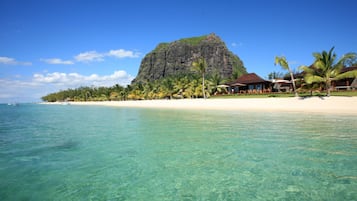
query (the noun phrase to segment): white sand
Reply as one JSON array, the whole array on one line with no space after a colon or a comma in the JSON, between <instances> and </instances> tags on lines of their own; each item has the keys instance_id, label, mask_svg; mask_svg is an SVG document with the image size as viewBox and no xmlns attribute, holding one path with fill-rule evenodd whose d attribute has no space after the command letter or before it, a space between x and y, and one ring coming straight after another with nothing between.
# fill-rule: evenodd
<instances>
[{"instance_id":1,"label":"white sand","mask_svg":"<svg viewBox=\"0 0 357 201\"><path fill-rule=\"evenodd\" d=\"M316 97L310 98L239 98L233 99L193 99L171 100L155 100L133 101L117 101L95 102L71 102L72 105L93 105L108 106L125 107L148 108L182 109L187 109L191 110L196 109L221 110L252 111L267 111L272 112L276 111L281 112L295 112L318 113L350 114L357 115L357 97L324 97L322 98Z\"/></svg>"}]
</instances>

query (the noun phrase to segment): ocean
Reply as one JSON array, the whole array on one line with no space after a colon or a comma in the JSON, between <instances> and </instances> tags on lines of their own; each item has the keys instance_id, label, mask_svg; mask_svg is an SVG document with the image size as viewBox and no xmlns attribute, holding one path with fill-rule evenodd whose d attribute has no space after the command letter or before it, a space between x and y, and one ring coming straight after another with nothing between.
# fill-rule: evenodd
<instances>
[{"instance_id":1,"label":"ocean","mask_svg":"<svg viewBox=\"0 0 357 201\"><path fill-rule=\"evenodd\" d=\"M357 200L357 115L350 115L264 112L214 111L196 111L89 106L22 104L10 106L3 104L0 108L0 200L62 200L194 200L325 200L338 201Z\"/></svg>"}]
</instances>

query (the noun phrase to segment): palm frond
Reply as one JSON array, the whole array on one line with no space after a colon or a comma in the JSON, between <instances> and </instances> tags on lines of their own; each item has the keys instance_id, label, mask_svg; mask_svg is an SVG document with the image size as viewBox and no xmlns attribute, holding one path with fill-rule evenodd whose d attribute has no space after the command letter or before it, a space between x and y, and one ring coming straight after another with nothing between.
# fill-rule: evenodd
<instances>
[{"instance_id":1,"label":"palm frond","mask_svg":"<svg viewBox=\"0 0 357 201\"><path fill-rule=\"evenodd\" d=\"M325 78L315 75L310 74L306 74L308 75L305 75L304 79L307 84L318 83L325 82Z\"/></svg>"},{"instance_id":2,"label":"palm frond","mask_svg":"<svg viewBox=\"0 0 357 201\"><path fill-rule=\"evenodd\" d=\"M352 61L357 58L357 54L355 53L354 53L350 52L352 53L348 53L344 55L343 55L337 63L336 65L338 65L344 67L345 63L349 63L347 62Z\"/></svg>"},{"instance_id":3,"label":"palm frond","mask_svg":"<svg viewBox=\"0 0 357 201\"><path fill-rule=\"evenodd\" d=\"M329 52L326 59L326 64L329 64L327 65L332 66L336 58L336 54L334 52L333 54L334 47L332 47Z\"/></svg>"},{"instance_id":4,"label":"palm frond","mask_svg":"<svg viewBox=\"0 0 357 201\"><path fill-rule=\"evenodd\" d=\"M290 72L290 69L287 61L285 57L283 56L280 57L276 56L275 59L274 65L275 63L275 65L279 65L286 70L289 70Z\"/></svg>"},{"instance_id":5,"label":"palm frond","mask_svg":"<svg viewBox=\"0 0 357 201\"><path fill-rule=\"evenodd\" d=\"M322 60L318 60L314 62L314 66L316 69L324 71L326 67L326 66Z\"/></svg>"},{"instance_id":6,"label":"palm frond","mask_svg":"<svg viewBox=\"0 0 357 201\"><path fill-rule=\"evenodd\" d=\"M304 65L297 67L302 71L308 74L313 74L314 73L314 69Z\"/></svg>"},{"instance_id":7,"label":"palm frond","mask_svg":"<svg viewBox=\"0 0 357 201\"><path fill-rule=\"evenodd\" d=\"M321 53L319 53L315 52L314 54L313 52L313 58L314 56L315 60L320 60L322 57Z\"/></svg>"},{"instance_id":8,"label":"palm frond","mask_svg":"<svg viewBox=\"0 0 357 201\"><path fill-rule=\"evenodd\" d=\"M202 74L206 72L206 68L207 66L206 62L204 58L199 58L198 60L193 62L192 65L196 71Z\"/></svg>"},{"instance_id":9,"label":"palm frond","mask_svg":"<svg viewBox=\"0 0 357 201\"><path fill-rule=\"evenodd\" d=\"M357 70L352 70L354 71L349 71L338 75L333 79L336 80L337 80L349 78L357 78Z\"/></svg>"}]
</instances>

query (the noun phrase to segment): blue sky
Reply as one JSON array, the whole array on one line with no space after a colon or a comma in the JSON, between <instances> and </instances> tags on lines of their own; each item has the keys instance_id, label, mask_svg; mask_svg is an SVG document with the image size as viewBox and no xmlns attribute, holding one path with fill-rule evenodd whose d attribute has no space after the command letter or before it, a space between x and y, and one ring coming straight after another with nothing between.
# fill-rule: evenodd
<instances>
[{"instance_id":1,"label":"blue sky","mask_svg":"<svg viewBox=\"0 0 357 201\"><path fill-rule=\"evenodd\" d=\"M183 38L214 33L221 37L231 51L240 57L249 72L254 72L264 78L272 71L284 71L278 66L274 66L274 56L286 56L291 67L296 69L301 65L310 65L313 61L312 53L327 50L334 46L338 56L351 52L357 52L357 38L356 13L357 2L353 0L270 0L261 0L177 1L157 0L145 1L133 0L129 1L87 0L0 0L0 102L18 101L16 102L40 101L40 96L63 89L85 86L111 86L117 83L123 85L128 84L137 74L142 58L161 42L169 42Z\"/></svg>"}]
</instances>

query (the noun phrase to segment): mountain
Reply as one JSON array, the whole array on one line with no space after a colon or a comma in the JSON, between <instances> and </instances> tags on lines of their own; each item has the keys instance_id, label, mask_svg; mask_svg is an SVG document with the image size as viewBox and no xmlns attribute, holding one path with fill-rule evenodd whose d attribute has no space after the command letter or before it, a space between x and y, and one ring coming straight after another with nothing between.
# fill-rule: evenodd
<instances>
[{"instance_id":1,"label":"mountain","mask_svg":"<svg viewBox=\"0 0 357 201\"><path fill-rule=\"evenodd\" d=\"M133 81L133 83L151 81L171 76L184 75L193 73L192 62L197 60L198 58L203 57L207 63L207 75L218 73L224 78L231 78L234 71L240 75L247 73L243 63L238 56L234 55L231 51L229 51L224 42L215 34L204 35L204 36L181 39L170 43L161 43L152 51L145 56L141 62L141 63L137 77Z\"/></svg>"}]
</instances>

